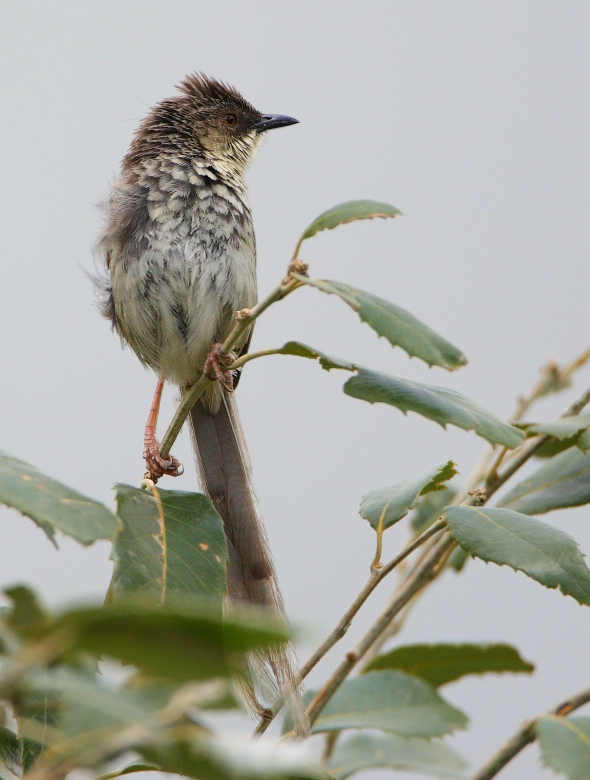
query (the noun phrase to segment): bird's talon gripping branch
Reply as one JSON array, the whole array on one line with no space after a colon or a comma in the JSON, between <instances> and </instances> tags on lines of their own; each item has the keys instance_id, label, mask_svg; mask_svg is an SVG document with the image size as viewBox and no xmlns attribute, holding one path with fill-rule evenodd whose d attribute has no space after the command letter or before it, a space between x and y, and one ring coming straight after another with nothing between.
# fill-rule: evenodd
<instances>
[{"instance_id":1,"label":"bird's talon gripping branch","mask_svg":"<svg viewBox=\"0 0 590 780\"><path fill-rule=\"evenodd\" d=\"M143 456L146 462L147 471L144 478L149 479L156 483L159 478L165 475L176 477L183 474L184 468L178 459L171 455L164 459L159 452L159 444L154 435L149 436L146 430L146 436L144 440L144 449Z\"/></svg>"},{"instance_id":2,"label":"bird's talon gripping branch","mask_svg":"<svg viewBox=\"0 0 590 780\"><path fill-rule=\"evenodd\" d=\"M219 381L228 392L233 392L233 377L231 372L223 369L228 365L233 362L233 356L224 354L221 348L222 344L218 343L213 346L210 352L205 363L204 370L205 375L210 379L214 381Z\"/></svg>"},{"instance_id":3,"label":"bird's talon gripping branch","mask_svg":"<svg viewBox=\"0 0 590 780\"><path fill-rule=\"evenodd\" d=\"M172 454L165 458L160 454L160 446L155 435L157 422L164 383L164 379L159 377L145 430L143 456L146 462L147 470L144 479L151 479L155 484L162 475L179 476L185 471L182 465Z\"/></svg>"}]
</instances>

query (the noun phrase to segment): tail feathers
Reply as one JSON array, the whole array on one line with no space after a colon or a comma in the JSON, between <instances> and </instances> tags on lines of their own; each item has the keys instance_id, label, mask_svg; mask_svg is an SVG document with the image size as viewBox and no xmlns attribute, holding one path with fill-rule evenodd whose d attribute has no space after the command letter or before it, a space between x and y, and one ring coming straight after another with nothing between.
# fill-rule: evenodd
<instances>
[{"instance_id":1,"label":"tail feathers","mask_svg":"<svg viewBox=\"0 0 590 780\"><path fill-rule=\"evenodd\" d=\"M229 550L228 595L232 602L244 602L262 609L286 622L285 612L257 503L251 483L251 467L233 395L223 392L222 404L213 412L199 399L191 411L192 431L202 489L209 497L223 520ZM262 653L251 653L247 659L251 675L245 674L238 682L245 701L258 716L266 709L259 701L260 696L270 704L281 694L289 708L298 732L303 735L309 729L296 682L294 650L290 644ZM254 692L253 678L258 694Z\"/></svg>"}]
</instances>

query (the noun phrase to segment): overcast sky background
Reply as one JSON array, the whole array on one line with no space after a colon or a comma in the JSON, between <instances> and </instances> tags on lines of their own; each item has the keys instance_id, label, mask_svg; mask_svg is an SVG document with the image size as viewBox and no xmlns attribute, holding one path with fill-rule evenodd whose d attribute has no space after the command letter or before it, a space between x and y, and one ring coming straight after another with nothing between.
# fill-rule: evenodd
<instances>
[{"instance_id":1,"label":"overcast sky background","mask_svg":"<svg viewBox=\"0 0 590 780\"><path fill-rule=\"evenodd\" d=\"M102 218L98 209L140 118L186 74L197 69L232 83L261 111L294 115L301 124L269 134L248 176L259 251L259 288L263 295L281 279L298 235L318 213L345 200L368 197L394 204L405 216L344 226L305 243L301 253L314 275L344 281L381 295L408 309L466 352L471 363L456 374L428 368L378 339L343 303L306 288L271 310L257 324L253 346L261 350L295 338L335 355L401 376L455 388L502 417L510 413L517 395L535 384L538 368L552 358L565 363L590 343L588 132L590 8L587 2L529 0L310 2L100 0L39 2L2 0L0 4L1 282L0 447L112 507L112 483L141 481L143 431L155 380L119 342L95 308L87 271ZM249 364L237 395L251 451L257 488L290 617L305 629L301 658L330 630L367 579L375 535L356 512L363 492L412 477L451 457L465 476L485 448L481 439L381 405L369 405L342 394L343 375L294 358L276 357ZM452 740L476 768L521 722L589 684L590 611L510 570L472 561L461 576L447 574L420 600L399 641L511 641L538 667L535 675L469 678L444 690L445 697L470 713L472 727ZM8 510L0 510L0 583L29 582L52 606L103 596L111 573L106 542L86 549L64 538L57 553L33 523ZM367 606L346 637L311 678L318 683L368 626L392 592L393 579ZM543 518L570 532L590 554L590 509L585 507ZM501 775L508 780L554 776L539 767L535 748L530 748ZM186 431L173 450L187 467L183 479L162 481L162 487L191 490L198 486ZM590 382L586 369L573 390L538 405L531 419L551 419ZM408 532L402 527L389 531L388 553L400 548ZM161 431L173 413L176 391L166 392Z\"/></svg>"}]
</instances>

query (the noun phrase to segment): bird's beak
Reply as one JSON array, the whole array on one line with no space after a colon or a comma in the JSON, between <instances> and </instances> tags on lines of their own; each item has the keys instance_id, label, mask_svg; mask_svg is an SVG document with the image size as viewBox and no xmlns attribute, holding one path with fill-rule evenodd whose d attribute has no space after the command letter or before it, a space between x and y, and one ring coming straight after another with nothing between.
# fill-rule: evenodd
<instances>
[{"instance_id":1,"label":"bird's beak","mask_svg":"<svg viewBox=\"0 0 590 780\"><path fill-rule=\"evenodd\" d=\"M271 129L278 128L298 123L299 120L289 116L266 114L268 115L263 115L261 121L254 125L253 129L257 129L260 133Z\"/></svg>"}]
</instances>

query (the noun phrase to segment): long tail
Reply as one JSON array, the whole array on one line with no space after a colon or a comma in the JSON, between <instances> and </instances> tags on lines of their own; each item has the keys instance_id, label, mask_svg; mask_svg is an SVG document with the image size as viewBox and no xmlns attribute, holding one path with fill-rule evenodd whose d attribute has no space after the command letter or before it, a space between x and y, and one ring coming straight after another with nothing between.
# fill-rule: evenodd
<instances>
[{"instance_id":1,"label":"long tail","mask_svg":"<svg viewBox=\"0 0 590 780\"><path fill-rule=\"evenodd\" d=\"M229 549L228 593L230 600L254 605L287 622L264 528L251 482L251 466L233 395L224 391L218 411L212 412L199 399L191 411L192 432L202 489L209 496L223 521ZM265 698L272 702L281 694L290 710L297 731L303 734L308 730L307 720L295 679L295 655L290 644L263 654L252 654L249 659L252 675ZM260 716L265 709L259 704L252 685L243 681L242 692L250 707Z\"/></svg>"}]
</instances>

